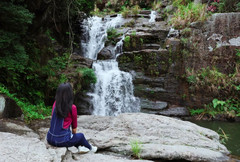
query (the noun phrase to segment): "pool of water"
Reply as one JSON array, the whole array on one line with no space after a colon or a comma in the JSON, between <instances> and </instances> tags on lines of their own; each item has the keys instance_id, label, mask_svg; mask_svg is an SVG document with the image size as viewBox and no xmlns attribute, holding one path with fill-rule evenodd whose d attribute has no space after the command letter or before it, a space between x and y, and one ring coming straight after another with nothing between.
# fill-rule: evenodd
<instances>
[{"instance_id":1,"label":"pool of water","mask_svg":"<svg viewBox=\"0 0 240 162\"><path fill-rule=\"evenodd\" d=\"M221 128L225 133L229 135L229 138L225 145L231 153L232 155L236 155L236 156L240 157L240 123L238 122L232 122L214 121L199 121L194 120L190 121L198 125L203 127L208 128L217 132L218 132L219 128Z\"/></svg>"}]
</instances>

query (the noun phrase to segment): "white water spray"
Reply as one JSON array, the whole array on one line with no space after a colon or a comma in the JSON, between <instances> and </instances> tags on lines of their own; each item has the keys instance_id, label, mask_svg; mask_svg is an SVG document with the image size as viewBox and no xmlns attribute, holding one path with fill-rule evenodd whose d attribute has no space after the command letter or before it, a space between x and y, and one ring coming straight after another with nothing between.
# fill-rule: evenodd
<instances>
[{"instance_id":1,"label":"white water spray","mask_svg":"<svg viewBox=\"0 0 240 162\"><path fill-rule=\"evenodd\" d=\"M134 97L133 90L132 78L131 74L119 70L117 61L115 59L111 60L98 60L93 63L93 68L95 71L97 78L97 82L94 86L94 92L87 95L92 96L92 100L94 109L93 113L94 115L109 116L115 116L121 113L130 112L139 112L140 108L140 102L138 98ZM118 17L112 18L108 18L104 21L98 17L94 17L87 19L84 23L85 28L86 32L85 34L89 36L86 41L82 43L83 51L85 51L85 56L92 59L96 59L99 52L104 46L107 35L107 29L114 27L115 28L120 26L122 21L121 15L116 16ZM122 48L124 36L116 45L113 51L112 51L115 56L122 53Z\"/></svg>"},{"instance_id":2,"label":"white water spray","mask_svg":"<svg viewBox=\"0 0 240 162\"><path fill-rule=\"evenodd\" d=\"M97 55L104 46L105 42L107 38L107 29L111 28L115 28L120 26L122 21L122 16L119 14L117 17L113 18L108 17L104 19L96 16L88 18L89 19L85 20L84 19L83 26L85 30L84 37L85 37L85 41L82 41L81 45L83 50L84 56L85 57L96 60L97 59Z\"/></svg>"},{"instance_id":3,"label":"white water spray","mask_svg":"<svg viewBox=\"0 0 240 162\"><path fill-rule=\"evenodd\" d=\"M156 17L157 13L156 11L151 11L149 22L151 23L155 22Z\"/></svg>"}]
</instances>

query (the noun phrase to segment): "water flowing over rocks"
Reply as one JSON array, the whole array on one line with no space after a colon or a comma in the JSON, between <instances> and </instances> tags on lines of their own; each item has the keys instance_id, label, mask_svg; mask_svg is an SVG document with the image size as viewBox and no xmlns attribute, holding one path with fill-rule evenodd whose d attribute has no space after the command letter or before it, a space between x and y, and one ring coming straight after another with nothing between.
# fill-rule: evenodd
<instances>
[{"instance_id":1,"label":"water flowing over rocks","mask_svg":"<svg viewBox=\"0 0 240 162\"><path fill-rule=\"evenodd\" d=\"M0 127L0 152L1 160L12 161L17 159L21 161L94 161L103 161L124 162L133 161L132 155L133 155L130 144L131 141L136 140L140 142L141 148L140 155L142 159L150 160L180 160L213 162L228 161L229 159L228 155L229 153L225 146L219 143L219 135L214 131L198 126L193 123L159 115L155 115L140 113L131 113L127 114L122 114L116 117L110 116L97 116L87 115L78 117L78 131L82 132L90 143L98 147L98 151L95 155L90 153L83 155L77 153L77 149L72 147L68 150L65 148L58 148L48 145L45 139L49 124L49 119L31 122L31 128L18 121L7 121L2 119ZM38 135L33 136L26 132L31 132Z\"/></svg>"}]
</instances>

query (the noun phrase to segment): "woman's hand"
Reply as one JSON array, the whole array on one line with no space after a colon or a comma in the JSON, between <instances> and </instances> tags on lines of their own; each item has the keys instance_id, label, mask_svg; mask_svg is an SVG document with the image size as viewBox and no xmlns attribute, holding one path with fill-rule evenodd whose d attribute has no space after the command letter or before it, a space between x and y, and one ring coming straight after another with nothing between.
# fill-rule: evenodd
<instances>
[{"instance_id":1,"label":"woman's hand","mask_svg":"<svg viewBox=\"0 0 240 162\"><path fill-rule=\"evenodd\" d=\"M76 134L77 130L77 128L73 129L72 128L72 133L75 134Z\"/></svg>"}]
</instances>

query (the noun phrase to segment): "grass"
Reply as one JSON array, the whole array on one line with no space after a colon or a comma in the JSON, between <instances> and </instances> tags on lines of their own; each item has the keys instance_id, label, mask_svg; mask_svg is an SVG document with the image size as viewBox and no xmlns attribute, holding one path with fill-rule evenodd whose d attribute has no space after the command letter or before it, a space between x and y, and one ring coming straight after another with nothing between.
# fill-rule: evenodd
<instances>
[{"instance_id":1,"label":"grass","mask_svg":"<svg viewBox=\"0 0 240 162\"><path fill-rule=\"evenodd\" d=\"M189 3L185 6L186 5L179 5L177 10L173 17L170 21L170 25L171 24L177 29L182 29L186 27L191 26L189 25L193 22L199 21L202 22L206 20L208 16L207 9L206 11L206 6L205 4L201 4Z\"/></svg>"},{"instance_id":2,"label":"grass","mask_svg":"<svg viewBox=\"0 0 240 162\"><path fill-rule=\"evenodd\" d=\"M139 160L141 156L140 155L142 148L142 143L137 140L132 140L130 143L131 147L134 157L138 158Z\"/></svg>"},{"instance_id":3,"label":"grass","mask_svg":"<svg viewBox=\"0 0 240 162\"><path fill-rule=\"evenodd\" d=\"M217 131L219 135L220 139L220 143L225 145L228 140L229 140L230 136L230 135L225 133L223 129L219 127L218 131Z\"/></svg>"}]
</instances>

